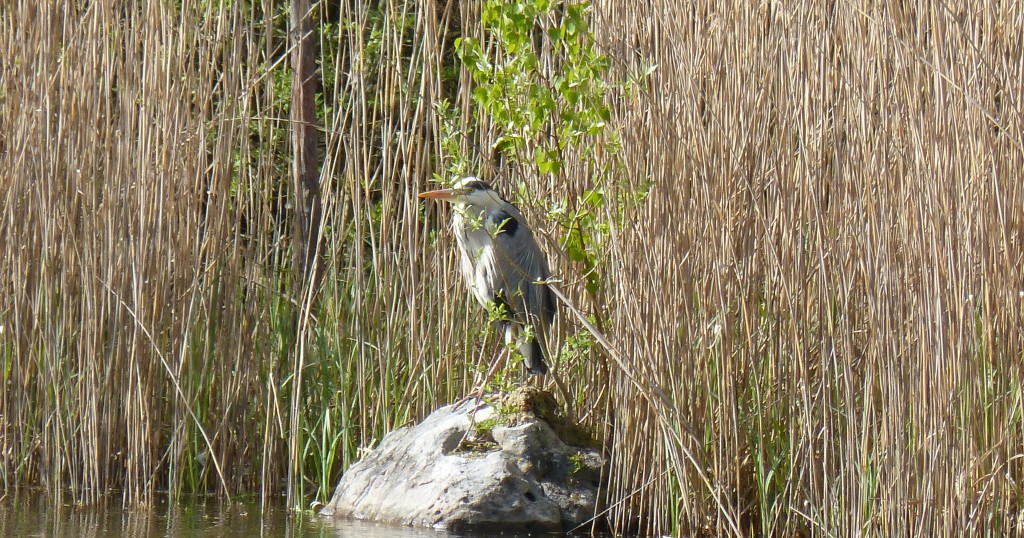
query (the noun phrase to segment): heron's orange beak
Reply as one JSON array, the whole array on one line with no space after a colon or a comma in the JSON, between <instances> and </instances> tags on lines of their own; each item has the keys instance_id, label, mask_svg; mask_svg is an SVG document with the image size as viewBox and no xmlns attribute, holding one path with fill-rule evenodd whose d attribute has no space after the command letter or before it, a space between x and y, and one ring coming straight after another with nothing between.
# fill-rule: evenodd
<instances>
[{"instance_id":1,"label":"heron's orange beak","mask_svg":"<svg viewBox=\"0 0 1024 538\"><path fill-rule=\"evenodd\" d=\"M437 190L420 193L419 198L443 200L450 201L455 199L456 195L453 189L441 189Z\"/></svg>"}]
</instances>

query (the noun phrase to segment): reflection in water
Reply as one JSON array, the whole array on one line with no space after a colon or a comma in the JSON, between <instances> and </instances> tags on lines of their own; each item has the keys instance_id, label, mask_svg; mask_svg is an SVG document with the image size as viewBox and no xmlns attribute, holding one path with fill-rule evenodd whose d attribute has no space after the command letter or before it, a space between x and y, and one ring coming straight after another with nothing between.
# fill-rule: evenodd
<instances>
[{"instance_id":1,"label":"reflection in water","mask_svg":"<svg viewBox=\"0 0 1024 538\"><path fill-rule=\"evenodd\" d=\"M0 537L53 537L113 538L128 537L150 538L159 537L193 537L197 536L219 538L281 537L290 538L318 537L361 538L451 538L455 535L439 531L381 525L363 522L326 520L309 513L291 514L280 506L261 511L258 502L224 502L202 499L191 502L181 502L172 506L163 498L151 509L123 510L117 502L99 506L80 506L73 503L53 503L41 495L6 496L0 502ZM503 534L502 538L515 538L515 535Z\"/></svg>"},{"instance_id":2,"label":"reflection in water","mask_svg":"<svg viewBox=\"0 0 1024 538\"><path fill-rule=\"evenodd\" d=\"M172 506L163 498L151 509L122 509L117 501L99 505L80 506L74 503L55 503L42 496L8 497L0 503L0 536L91 537L187 537L191 536L240 537L278 536L282 537L337 536L312 515L301 515L290 516L285 509L274 508L261 513L258 503L240 502L225 503L214 500L185 501Z\"/></svg>"},{"instance_id":3,"label":"reflection in water","mask_svg":"<svg viewBox=\"0 0 1024 538\"><path fill-rule=\"evenodd\" d=\"M450 538L462 535L455 535L441 531L390 526L358 521L342 520L324 520L327 527L331 528L333 532L332 536L348 538L362 537L373 538Z\"/></svg>"}]
</instances>

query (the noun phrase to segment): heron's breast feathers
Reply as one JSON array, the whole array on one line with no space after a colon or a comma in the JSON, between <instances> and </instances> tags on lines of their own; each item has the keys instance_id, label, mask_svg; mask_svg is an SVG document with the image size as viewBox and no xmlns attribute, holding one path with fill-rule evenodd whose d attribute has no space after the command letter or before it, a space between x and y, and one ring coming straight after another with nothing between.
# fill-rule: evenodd
<instances>
[{"instance_id":1,"label":"heron's breast feathers","mask_svg":"<svg viewBox=\"0 0 1024 538\"><path fill-rule=\"evenodd\" d=\"M484 306L500 301L510 310L509 315L521 323L534 324L540 319L544 324L550 323L554 316L554 300L546 286L534 283L550 276L546 262L532 234L522 222L522 215L512 206L487 210L470 206L456 209L452 224L461 252L461 267L466 283L474 297Z\"/></svg>"}]
</instances>

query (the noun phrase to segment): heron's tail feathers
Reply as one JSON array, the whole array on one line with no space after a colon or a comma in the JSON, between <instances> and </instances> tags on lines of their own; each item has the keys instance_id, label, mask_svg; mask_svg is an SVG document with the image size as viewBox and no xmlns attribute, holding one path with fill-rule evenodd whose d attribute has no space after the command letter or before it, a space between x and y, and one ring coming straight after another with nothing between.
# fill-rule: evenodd
<instances>
[{"instance_id":1,"label":"heron's tail feathers","mask_svg":"<svg viewBox=\"0 0 1024 538\"><path fill-rule=\"evenodd\" d=\"M538 338L534 338L519 348L523 355L525 364L530 374L542 376L548 373L548 367L545 362L545 351Z\"/></svg>"}]
</instances>

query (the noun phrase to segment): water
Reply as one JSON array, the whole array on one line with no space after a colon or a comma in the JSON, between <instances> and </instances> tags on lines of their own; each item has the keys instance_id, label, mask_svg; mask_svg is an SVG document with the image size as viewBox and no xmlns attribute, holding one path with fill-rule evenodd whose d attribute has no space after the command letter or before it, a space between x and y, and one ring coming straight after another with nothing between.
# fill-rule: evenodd
<instances>
[{"instance_id":1,"label":"water","mask_svg":"<svg viewBox=\"0 0 1024 538\"><path fill-rule=\"evenodd\" d=\"M148 510L124 510L117 504L106 506L79 506L72 503L55 503L40 496L26 496L22 498L8 497L0 500L0 537L27 537L50 538L67 537L110 538L201 537L224 538L281 537L292 538L315 537L364 538L452 538L459 535L426 529L414 529L361 522L324 520L312 514L290 514L280 506L261 511L258 503L240 502L225 503L214 500L169 505L165 500ZM515 535L501 535L507 538Z\"/></svg>"}]
</instances>

